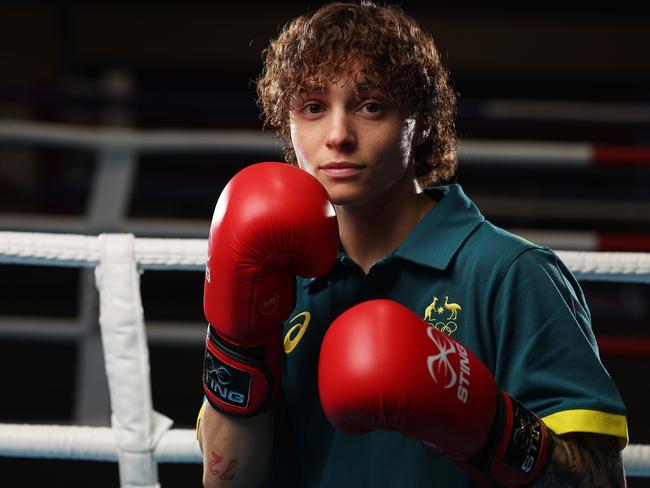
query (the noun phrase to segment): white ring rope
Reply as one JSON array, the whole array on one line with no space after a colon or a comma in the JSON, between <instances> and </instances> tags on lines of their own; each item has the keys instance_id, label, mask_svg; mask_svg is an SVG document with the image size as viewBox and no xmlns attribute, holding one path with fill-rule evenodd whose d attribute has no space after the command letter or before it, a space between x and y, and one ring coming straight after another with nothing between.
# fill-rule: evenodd
<instances>
[{"instance_id":1,"label":"white ring rope","mask_svg":"<svg viewBox=\"0 0 650 488\"><path fill-rule=\"evenodd\" d=\"M248 152L256 152L262 154L280 154L281 144L277 137L261 131L245 130L139 130L124 128L90 128L86 126L18 121L0 121L0 142L11 142L80 148L94 150L121 150L151 153L181 152L185 153L208 152L240 152L244 149ZM514 141L467 139L461 141L458 147L458 158L464 164L487 164L516 165L586 167L596 163L611 162L607 158L604 162L599 155L600 148L613 148L590 143L558 141ZM625 159L637 150L638 146L615 146L616 159ZM650 163L650 157L646 151L642 154L637 154L631 158L646 166Z\"/></svg>"},{"instance_id":2,"label":"white ring rope","mask_svg":"<svg viewBox=\"0 0 650 488\"><path fill-rule=\"evenodd\" d=\"M630 252L593 252L571 251L557 251L556 253L578 278L588 278L612 281L616 278L622 281L635 282L650 282L650 253Z\"/></svg>"},{"instance_id":3,"label":"white ring rope","mask_svg":"<svg viewBox=\"0 0 650 488\"><path fill-rule=\"evenodd\" d=\"M144 131L126 128L91 128L86 126L18 121L0 121L0 141L7 141L31 144L42 144L89 149L124 148L140 152L159 153L179 152L234 151L239 152L245 147L248 151L269 152L278 152L281 148L280 142L272 136L259 131L241 130L202 131L198 130L154 130Z\"/></svg>"},{"instance_id":4,"label":"white ring rope","mask_svg":"<svg viewBox=\"0 0 650 488\"><path fill-rule=\"evenodd\" d=\"M111 397L112 427L56 426L0 424L0 456L115 461L119 463L122 487L159 487L155 462L176 462L201 463L201 457L193 430L185 429L169 430L171 421L151 408L148 360L137 269L170 269L200 271L204 268L208 241L201 239L153 239L135 238L129 234L105 234L98 236L36 233L0 232L0 263L60 266L95 267L100 301L100 319ZM559 251L558 255L576 275L593 279L650 282L650 253L611 253ZM629 445L622 451L627 476L650 477L650 445Z\"/></svg>"},{"instance_id":5,"label":"white ring rope","mask_svg":"<svg viewBox=\"0 0 650 488\"><path fill-rule=\"evenodd\" d=\"M0 263L17 264L31 264L57 266L86 267L94 267L99 264L101 256L101 243L97 236L90 236L70 234L11 232L0 231ZM207 239L176 239L136 238L134 245L135 259L141 269L157 269L200 270L204 269L207 252Z\"/></svg>"},{"instance_id":6,"label":"white ring rope","mask_svg":"<svg viewBox=\"0 0 650 488\"><path fill-rule=\"evenodd\" d=\"M0 231L0 263L82 267L96 267L99 263L101 252L101 245L97 237L71 234L30 233ZM622 275L624 281L635 281L646 282L650 280L650 253L630 252L603 252L557 251L558 255L574 273L601 279L609 279L608 275ZM135 259L140 269L167 269L199 271L204 269L207 252L207 239L181 239L137 238L134 245Z\"/></svg>"},{"instance_id":7,"label":"white ring rope","mask_svg":"<svg viewBox=\"0 0 650 488\"><path fill-rule=\"evenodd\" d=\"M70 459L90 461L118 461L118 451L112 429L107 427L15 424L0 424L0 455L10 457L54 459ZM195 431L190 429L173 429L164 433L156 445L153 453L156 461L164 463L201 463L202 458L195 435Z\"/></svg>"},{"instance_id":8,"label":"white ring rope","mask_svg":"<svg viewBox=\"0 0 650 488\"><path fill-rule=\"evenodd\" d=\"M102 427L13 424L0 424L0 455L10 457L49 459L71 459L87 461L101 461L116 462L118 458L117 448L110 428ZM202 459L195 435L195 431L190 429L173 429L165 433L160 439L154 450L154 457L158 463L185 463L200 464ZM648 467L650 456L650 445L629 445L624 449L623 454L627 476L648 476Z\"/></svg>"}]
</instances>

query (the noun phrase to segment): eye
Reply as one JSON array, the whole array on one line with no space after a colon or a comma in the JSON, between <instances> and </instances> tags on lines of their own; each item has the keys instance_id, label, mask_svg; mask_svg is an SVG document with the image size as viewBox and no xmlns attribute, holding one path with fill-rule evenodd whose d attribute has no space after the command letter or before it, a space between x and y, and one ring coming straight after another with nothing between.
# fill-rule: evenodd
<instances>
[{"instance_id":1,"label":"eye","mask_svg":"<svg viewBox=\"0 0 650 488\"><path fill-rule=\"evenodd\" d=\"M380 102L371 101L363 104L360 109L363 112L370 114L378 114L383 112L385 108L384 104Z\"/></svg>"},{"instance_id":2,"label":"eye","mask_svg":"<svg viewBox=\"0 0 650 488\"><path fill-rule=\"evenodd\" d=\"M311 115L315 115L320 113L324 110L321 104L315 102L311 102L304 105L302 111L307 114Z\"/></svg>"}]
</instances>

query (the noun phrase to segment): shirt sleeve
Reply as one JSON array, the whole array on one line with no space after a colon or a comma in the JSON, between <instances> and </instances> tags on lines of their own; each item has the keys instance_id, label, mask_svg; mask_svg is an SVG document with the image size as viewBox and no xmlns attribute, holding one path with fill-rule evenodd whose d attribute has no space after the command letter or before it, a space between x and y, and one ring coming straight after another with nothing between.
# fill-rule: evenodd
<instances>
[{"instance_id":1,"label":"shirt sleeve","mask_svg":"<svg viewBox=\"0 0 650 488\"><path fill-rule=\"evenodd\" d=\"M628 438L624 404L616 386L601 361L592 329L590 315L583 292L573 275L553 252L547 249L532 247L519 254L508 267L496 291L491 315L496 347L495 379L500 388L537 413L554 433L587 432L618 436L624 445Z\"/></svg>"}]
</instances>

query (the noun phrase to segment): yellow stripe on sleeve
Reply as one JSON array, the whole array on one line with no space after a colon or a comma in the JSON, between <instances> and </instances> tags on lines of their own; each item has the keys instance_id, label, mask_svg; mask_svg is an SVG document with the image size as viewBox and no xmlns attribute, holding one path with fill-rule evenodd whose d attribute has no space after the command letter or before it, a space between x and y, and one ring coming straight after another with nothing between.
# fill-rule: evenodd
<instances>
[{"instance_id":1,"label":"yellow stripe on sleeve","mask_svg":"<svg viewBox=\"0 0 650 488\"><path fill-rule=\"evenodd\" d=\"M199 428L201 419L204 412L207 401L207 398L203 403L198 413L196 422L195 433L197 440L199 439Z\"/></svg>"},{"instance_id":2,"label":"yellow stripe on sleeve","mask_svg":"<svg viewBox=\"0 0 650 488\"><path fill-rule=\"evenodd\" d=\"M556 434L560 435L573 432L584 432L600 434L611 435L619 438L621 442L621 448L628 444L628 433L626 416L622 415L607 413L601 411L582 409L576 409L557 412L542 418L546 426Z\"/></svg>"}]
</instances>

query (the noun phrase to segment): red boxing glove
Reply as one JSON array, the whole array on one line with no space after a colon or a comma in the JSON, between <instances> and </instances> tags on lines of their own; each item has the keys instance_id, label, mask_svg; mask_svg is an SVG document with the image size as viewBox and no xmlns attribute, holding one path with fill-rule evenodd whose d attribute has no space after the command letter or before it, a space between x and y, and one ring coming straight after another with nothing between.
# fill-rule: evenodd
<instances>
[{"instance_id":1,"label":"red boxing glove","mask_svg":"<svg viewBox=\"0 0 650 488\"><path fill-rule=\"evenodd\" d=\"M361 434L377 429L399 432L418 439L464 467L475 477L479 472L484 481L506 486L517 486L532 482L545 466L548 449L548 435L545 425L535 414L498 389L490 372L482 362L460 343L422 321L417 315L402 305L390 300L371 300L352 307L337 318L329 328L322 343L319 362L319 391L324 412L331 423L345 432Z\"/></svg>"},{"instance_id":2,"label":"red boxing glove","mask_svg":"<svg viewBox=\"0 0 650 488\"><path fill-rule=\"evenodd\" d=\"M203 371L204 392L211 405L220 411L243 416L251 416L268 409L280 390L281 382L282 346L281 338L282 324L295 305L295 274L306 277L318 276L327 272L336 258L339 246L337 222L334 209L325 190L315 178L299 168L283 163L266 162L249 166L235 175L224 189L217 202L210 230L204 292L204 312L209 325Z\"/></svg>"}]
</instances>

